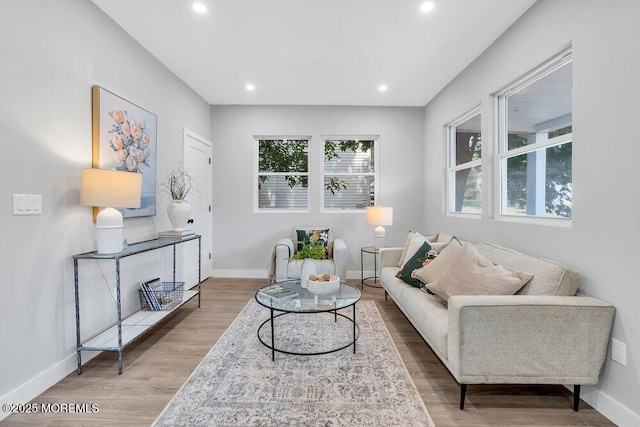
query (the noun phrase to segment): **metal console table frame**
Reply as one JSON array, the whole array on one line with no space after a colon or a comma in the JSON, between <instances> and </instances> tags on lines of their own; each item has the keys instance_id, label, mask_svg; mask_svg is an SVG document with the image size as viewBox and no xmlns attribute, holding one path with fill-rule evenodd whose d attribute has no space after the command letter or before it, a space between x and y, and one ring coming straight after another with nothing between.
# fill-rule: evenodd
<instances>
[{"instance_id":1,"label":"metal console table frame","mask_svg":"<svg viewBox=\"0 0 640 427\"><path fill-rule=\"evenodd\" d=\"M201 301L201 235L195 235L180 239L155 239L131 244L121 252L113 254L100 254L96 251L73 255L75 295L77 352L77 372L79 376L82 372L81 351L114 351L118 353L118 374L122 374L122 351L126 346L152 327L169 314L197 295L199 308ZM173 246L173 282L176 282L176 245L194 240L198 240L198 284L191 289L197 287L197 291L185 290L182 302L171 310L165 311L139 311L125 319L122 319L121 304L120 274L120 260L126 257L166 247ZM117 316L116 324L106 330L83 343L81 339L80 326L80 313L78 263L82 259L115 259L116 279L116 294ZM123 326L127 329L123 333Z\"/></svg>"}]
</instances>

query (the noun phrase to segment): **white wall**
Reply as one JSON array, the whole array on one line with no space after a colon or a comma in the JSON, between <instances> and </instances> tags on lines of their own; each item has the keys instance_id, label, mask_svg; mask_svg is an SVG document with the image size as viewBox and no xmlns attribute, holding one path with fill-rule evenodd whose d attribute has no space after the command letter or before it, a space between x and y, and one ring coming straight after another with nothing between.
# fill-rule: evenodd
<instances>
[{"instance_id":1,"label":"white wall","mask_svg":"<svg viewBox=\"0 0 640 427\"><path fill-rule=\"evenodd\" d=\"M348 249L348 277L360 278L360 247L373 244L373 227L366 224L364 213L320 213L319 199L311 195L310 214L295 214L253 213L254 153L254 135L309 135L313 137L311 144L318 147L322 135L380 135L380 175L379 200L382 205L394 207L394 224L386 228L388 245L402 245L409 229L423 222L422 216L424 187L423 179L424 108L290 106L212 106L214 220L213 233L214 276L266 277L272 248L279 238L290 236L292 228L297 225L328 225L334 229L337 236L345 239ZM310 159L310 171L319 171L318 159ZM374 268L365 262L365 270Z\"/></svg>"},{"instance_id":2,"label":"white wall","mask_svg":"<svg viewBox=\"0 0 640 427\"><path fill-rule=\"evenodd\" d=\"M611 303L617 308L613 337L627 343L627 367L622 367L608 357L598 387L584 387L583 399L621 426L640 425L640 322L638 272L640 229L640 195L638 191L637 165L640 148L634 129L638 114L640 59L638 53L640 2L629 0L565 0L559 1L541 0L462 73L451 82L426 108L426 219L429 230L448 231L470 241L493 241L533 254L559 260L581 271L580 291ZM571 228L563 228L509 223L493 219L485 212L481 220L465 219L443 215L443 199L445 156L443 125L481 101L483 141L483 188L490 189L493 182L493 159L488 141L493 141L493 107L491 94L559 51L569 43L573 44L573 129L574 215ZM486 209L492 201L486 192L482 200Z\"/></svg>"},{"instance_id":3,"label":"white wall","mask_svg":"<svg viewBox=\"0 0 640 427\"><path fill-rule=\"evenodd\" d=\"M23 0L1 2L0 9L0 129L4 157L0 183L2 206L0 226L3 242L0 251L0 269L3 273L0 339L0 402L20 403L32 398L75 368L75 315L72 254L95 250L95 232L91 208L79 206L80 169L91 166L91 86L97 84L158 115L158 178L162 178L182 157L183 126L206 137L210 135L210 109L207 103L170 72L88 0ZM95 261L85 261L81 266L83 333L95 333L115 319L114 305ZM135 281L167 272L168 253L157 253L127 259L122 262L125 310L130 312L136 306ZM156 230L170 226L160 203L158 217L125 219L125 237L134 242L155 237ZM42 194L43 214L38 216L12 216L12 193ZM113 287L114 262L104 262L101 266Z\"/></svg>"}]
</instances>

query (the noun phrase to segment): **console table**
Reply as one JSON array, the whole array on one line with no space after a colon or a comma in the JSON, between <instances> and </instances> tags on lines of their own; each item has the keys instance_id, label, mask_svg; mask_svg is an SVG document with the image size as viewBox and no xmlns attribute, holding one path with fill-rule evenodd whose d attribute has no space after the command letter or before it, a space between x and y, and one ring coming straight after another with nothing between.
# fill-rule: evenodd
<instances>
[{"instance_id":1,"label":"console table","mask_svg":"<svg viewBox=\"0 0 640 427\"><path fill-rule=\"evenodd\" d=\"M81 351L114 351L118 353L118 374L122 374L122 351L126 346L175 310L196 296L198 296L198 307L200 307L201 285L201 235L195 235L180 239L157 239L131 244L121 252L113 254L101 254L96 251L73 255L74 268L77 352L77 371L79 376L82 372ZM198 242L198 284L189 290L184 290L182 301L171 310L163 311L145 311L141 310L124 319L122 318L121 305L120 274L120 260L126 257L166 247L173 246L173 280L175 284L176 268L176 245L195 240ZM84 259L110 259L115 261L116 283L116 294L117 316L116 324L105 331L83 342L81 338L80 325L80 312L78 266L78 261Z\"/></svg>"}]
</instances>

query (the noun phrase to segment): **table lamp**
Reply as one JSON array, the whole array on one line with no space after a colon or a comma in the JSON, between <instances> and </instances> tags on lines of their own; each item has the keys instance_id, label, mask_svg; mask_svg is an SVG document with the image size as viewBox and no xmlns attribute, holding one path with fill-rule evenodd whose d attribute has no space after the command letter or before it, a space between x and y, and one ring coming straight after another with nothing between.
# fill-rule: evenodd
<instances>
[{"instance_id":1,"label":"table lamp","mask_svg":"<svg viewBox=\"0 0 640 427\"><path fill-rule=\"evenodd\" d=\"M377 226L374 231L375 248L379 249L385 246L385 230L382 226L388 225L392 225L393 221L393 207L371 207L367 207L366 214L367 223L370 225L375 225Z\"/></svg>"},{"instance_id":2,"label":"table lamp","mask_svg":"<svg viewBox=\"0 0 640 427\"><path fill-rule=\"evenodd\" d=\"M111 254L121 252L123 248L123 239L122 235L123 223L123 215L113 207L126 208L140 208L141 200L142 174L112 170L91 168L82 170L81 194L81 204L86 206L103 207L96 217L97 243L97 251L101 254Z\"/></svg>"}]
</instances>

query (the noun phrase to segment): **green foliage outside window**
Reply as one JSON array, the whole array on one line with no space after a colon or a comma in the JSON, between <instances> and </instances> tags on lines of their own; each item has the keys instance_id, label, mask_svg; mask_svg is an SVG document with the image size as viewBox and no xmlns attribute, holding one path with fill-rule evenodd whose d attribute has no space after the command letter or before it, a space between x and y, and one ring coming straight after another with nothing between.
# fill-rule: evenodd
<instances>
[{"instance_id":1,"label":"green foliage outside window","mask_svg":"<svg viewBox=\"0 0 640 427\"><path fill-rule=\"evenodd\" d=\"M302 173L308 172L308 140L259 140L259 172ZM374 140L326 140L324 148L325 162L340 157L339 152L351 151L355 153L359 150L366 152L373 148ZM337 177L329 177L325 182L325 188L333 194L348 187L348 182ZM308 184L308 176L292 174L283 176L289 187L301 186L306 188ZM263 183L269 180L269 176L259 174L259 182Z\"/></svg>"},{"instance_id":2,"label":"green foliage outside window","mask_svg":"<svg viewBox=\"0 0 640 427\"><path fill-rule=\"evenodd\" d=\"M461 212L464 210L479 211L478 200L478 188L474 185L469 185L470 182L475 182L480 178L477 168L468 168L460 170L456 173L455 204L455 212ZM456 135L456 165L464 164L481 158L481 133L468 133L458 132ZM458 143L459 140L468 143Z\"/></svg>"},{"instance_id":3,"label":"green foliage outside window","mask_svg":"<svg viewBox=\"0 0 640 427\"><path fill-rule=\"evenodd\" d=\"M547 215L568 218L572 217L572 143L568 142L563 144L546 148L545 210ZM526 154L507 159L507 169L509 173L507 181L507 194L508 206L513 207L526 213L527 205L527 173L528 163ZM514 149L527 145L527 139L514 134L509 134L509 148ZM550 133L548 137L554 137L572 132L570 127Z\"/></svg>"},{"instance_id":4,"label":"green foliage outside window","mask_svg":"<svg viewBox=\"0 0 640 427\"><path fill-rule=\"evenodd\" d=\"M259 172L308 172L308 156L307 152L308 144L308 140L259 140ZM299 185L303 187L308 187L308 176L304 175L293 175L285 175L285 179L289 187L292 188ZM260 184L268 181L269 177L264 175L259 176Z\"/></svg>"}]
</instances>

